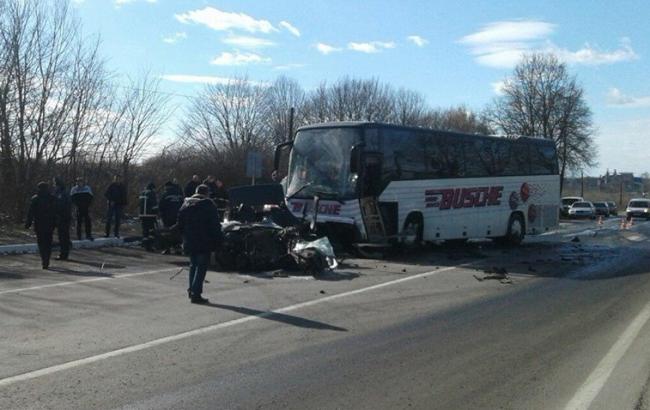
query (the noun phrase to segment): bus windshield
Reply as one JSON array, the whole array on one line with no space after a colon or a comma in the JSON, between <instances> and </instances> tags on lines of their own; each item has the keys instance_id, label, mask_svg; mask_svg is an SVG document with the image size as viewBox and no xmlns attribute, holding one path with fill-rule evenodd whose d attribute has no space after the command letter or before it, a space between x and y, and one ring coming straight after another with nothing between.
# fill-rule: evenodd
<instances>
[{"instance_id":1,"label":"bus windshield","mask_svg":"<svg viewBox=\"0 0 650 410\"><path fill-rule=\"evenodd\" d=\"M323 193L341 198L354 196L356 192L356 176L350 175L350 154L352 147L360 141L360 130L356 128L324 128L299 131L296 136L291 156L287 181L287 197L310 197L318 193Z\"/></svg>"}]
</instances>

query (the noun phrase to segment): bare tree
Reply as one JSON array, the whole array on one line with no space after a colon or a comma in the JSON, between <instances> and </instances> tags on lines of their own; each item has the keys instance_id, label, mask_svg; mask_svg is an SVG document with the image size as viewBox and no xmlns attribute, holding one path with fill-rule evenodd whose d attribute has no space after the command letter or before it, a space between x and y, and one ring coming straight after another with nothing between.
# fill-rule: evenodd
<instances>
[{"instance_id":1,"label":"bare tree","mask_svg":"<svg viewBox=\"0 0 650 410\"><path fill-rule=\"evenodd\" d=\"M266 99L268 123L267 126L273 143L278 144L283 142L290 138L290 133L298 126L305 123L305 113L306 96L304 91L297 81L281 76L276 79L269 88L266 94ZM289 130L290 124L290 110L294 108L293 130Z\"/></svg>"},{"instance_id":2,"label":"bare tree","mask_svg":"<svg viewBox=\"0 0 650 410\"><path fill-rule=\"evenodd\" d=\"M252 84L245 78L235 78L224 84L208 85L200 95L192 100L181 127L181 132L185 142L194 146L200 150L216 159L222 158L222 154L237 154L252 149L261 149L268 148L271 142L270 133L266 127L269 122L268 118L267 91L264 87Z\"/></svg>"},{"instance_id":3,"label":"bare tree","mask_svg":"<svg viewBox=\"0 0 650 410\"><path fill-rule=\"evenodd\" d=\"M488 121L483 114L477 114L466 107L460 104L460 106L431 110L425 114L422 123L425 127L449 131L482 134L491 134L492 130Z\"/></svg>"},{"instance_id":4,"label":"bare tree","mask_svg":"<svg viewBox=\"0 0 650 410\"><path fill-rule=\"evenodd\" d=\"M393 92L390 86L381 83L376 79L365 80L346 77L329 86L323 82L308 98L306 118L311 122L340 121L377 121L384 122L389 121L393 113Z\"/></svg>"},{"instance_id":5,"label":"bare tree","mask_svg":"<svg viewBox=\"0 0 650 410\"><path fill-rule=\"evenodd\" d=\"M109 137L112 154L116 160L124 181L129 179L131 166L146 153L146 149L151 142L153 137L157 135L166 123L172 113L169 103L170 95L160 91L160 80L153 78L149 73L145 73L137 80L130 79L125 87L117 106L117 111L112 113L108 116L110 126Z\"/></svg>"},{"instance_id":6,"label":"bare tree","mask_svg":"<svg viewBox=\"0 0 650 410\"><path fill-rule=\"evenodd\" d=\"M401 125L418 126L422 126L426 125L427 112L429 108L425 98L421 93L407 89L401 88L393 95L393 105L394 117L391 121Z\"/></svg>"},{"instance_id":7,"label":"bare tree","mask_svg":"<svg viewBox=\"0 0 650 410\"><path fill-rule=\"evenodd\" d=\"M535 136L553 140L557 148L560 165L561 189L567 171L595 165L596 154L592 136L594 130L590 110L584 98L583 90L574 77L569 74L566 65L551 54L536 53L524 56L522 62L516 66L511 77L506 79L503 89L503 95L497 99L489 110L490 118L497 128L508 136Z\"/></svg>"}]
</instances>

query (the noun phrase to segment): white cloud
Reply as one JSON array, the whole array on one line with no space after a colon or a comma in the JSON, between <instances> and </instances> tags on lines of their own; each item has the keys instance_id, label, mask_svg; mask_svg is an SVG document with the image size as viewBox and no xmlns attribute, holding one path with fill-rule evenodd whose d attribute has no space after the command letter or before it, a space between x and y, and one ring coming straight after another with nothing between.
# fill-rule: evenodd
<instances>
[{"instance_id":1,"label":"white cloud","mask_svg":"<svg viewBox=\"0 0 650 410\"><path fill-rule=\"evenodd\" d=\"M429 41L422 37L418 35L412 35L407 37L407 40L419 47L424 47Z\"/></svg>"},{"instance_id":2,"label":"white cloud","mask_svg":"<svg viewBox=\"0 0 650 410\"><path fill-rule=\"evenodd\" d=\"M257 37L245 36L230 36L223 39L222 40L223 43L237 47L246 48L251 48L251 49L267 47L273 46L276 44L272 41L267 39Z\"/></svg>"},{"instance_id":3,"label":"white cloud","mask_svg":"<svg viewBox=\"0 0 650 410\"><path fill-rule=\"evenodd\" d=\"M531 20L523 20L519 21L506 21L491 23L487 25L482 29L477 32L461 38L460 42L475 46L500 44L536 40L547 37L554 32L555 25L547 22Z\"/></svg>"},{"instance_id":4,"label":"white cloud","mask_svg":"<svg viewBox=\"0 0 650 410\"><path fill-rule=\"evenodd\" d=\"M120 6L128 4L138 2L136 1L141 1L152 4L157 2L157 0L114 0L114 4L117 6ZM85 0L78 1L80 0L74 0L74 2L79 3L84 1Z\"/></svg>"},{"instance_id":5,"label":"white cloud","mask_svg":"<svg viewBox=\"0 0 650 410\"><path fill-rule=\"evenodd\" d=\"M264 57L254 53L241 53L238 51L233 52L223 52L209 63L214 65L231 66L245 65L250 64L270 63L271 59L267 57Z\"/></svg>"},{"instance_id":6,"label":"white cloud","mask_svg":"<svg viewBox=\"0 0 650 410\"><path fill-rule=\"evenodd\" d=\"M547 51L551 52L557 55L559 59L570 64L578 64L591 65L610 64L625 61L635 60L639 58L635 51L632 48L629 39L622 39L619 49L610 52L600 51L588 44L576 51L571 51L564 49L558 48L552 45L547 48Z\"/></svg>"},{"instance_id":7,"label":"white cloud","mask_svg":"<svg viewBox=\"0 0 650 410\"><path fill-rule=\"evenodd\" d=\"M504 92L503 90L505 86L505 81L502 80L500 81L493 82L490 84L495 94L500 96L504 94Z\"/></svg>"},{"instance_id":8,"label":"white cloud","mask_svg":"<svg viewBox=\"0 0 650 410\"><path fill-rule=\"evenodd\" d=\"M390 49L395 48L395 42L388 42L372 41L370 42L365 42L361 43L357 42L352 42L348 43L348 49L359 52L368 53L377 53L385 49Z\"/></svg>"},{"instance_id":9,"label":"white cloud","mask_svg":"<svg viewBox=\"0 0 650 410\"><path fill-rule=\"evenodd\" d=\"M286 21L281 21L279 24L279 25L287 30L292 34L297 37L300 37L301 35L300 31L294 26L288 22Z\"/></svg>"},{"instance_id":10,"label":"white cloud","mask_svg":"<svg viewBox=\"0 0 650 410\"><path fill-rule=\"evenodd\" d=\"M186 39L188 35L184 32L177 32L171 35L170 35L163 38L163 42L170 44L174 44L181 40Z\"/></svg>"},{"instance_id":11,"label":"white cloud","mask_svg":"<svg viewBox=\"0 0 650 410\"><path fill-rule=\"evenodd\" d=\"M327 55L334 52L338 52L342 50L341 48L336 47L323 43L318 43L313 46L322 54Z\"/></svg>"},{"instance_id":12,"label":"white cloud","mask_svg":"<svg viewBox=\"0 0 650 410\"><path fill-rule=\"evenodd\" d=\"M300 68L305 67L305 64L301 63L288 63L290 64L279 65L274 67L274 70L284 70L282 71L296 69Z\"/></svg>"},{"instance_id":13,"label":"white cloud","mask_svg":"<svg viewBox=\"0 0 650 410\"><path fill-rule=\"evenodd\" d=\"M607 101L608 105L614 106L625 107L650 107L650 96L632 96L624 94L617 88L610 88L607 95Z\"/></svg>"},{"instance_id":14,"label":"white cloud","mask_svg":"<svg viewBox=\"0 0 650 410\"><path fill-rule=\"evenodd\" d=\"M638 58L631 46L629 39L622 39L619 49L612 51L601 51L588 44L579 50L573 51L557 46L548 39L555 31L555 25L544 21L528 20L519 20L515 21L503 21L488 24L478 31L463 37L458 42L467 46L479 64L497 68L511 68L517 64L525 53L532 52L546 52L555 54L560 60L570 64L594 65L607 64L631 60Z\"/></svg>"},{"instance_id":15,"label":"white cloud","mask_svg":"<svg viewBox=\"0 0 650 410\"><path fill-rule=\"evenodd\" d=\"M233 80L227 77L209 76L194 75L176 74L170 74L168 75L162 75L160 78L164 80L175 82L188 83L213 84L226 84Z\"/></svg>"},{"instance_id":16,"label":"white cloud","mask_svg":"<svg viewBox=\"0 0 650 410\"><path fill-rule=\"evenodd\" d=\"M277 30L268 20L259 20L243 13L237 13L225 12L209 6L202 9L190 11L180 14L176 14L175 17L179 22L186 24L194 23L204 25L214 30L220 31L231 30L241 30L253 33L261 32L262 33L269 33Z\"/></svg>"},{"instance_id":17,"label":"white cloud","mask_svg":"<svg viewBox=\"0 0 650 410\"><path fill-rule=\"evenodd\" d=\"M161 75L160 78L167 81L183 83L202 84L228 84L243 81L239 78L237 78L214 76L194 75L182 74L169 74L167 75ZM244 80L247 84L262 86L267 86L268 83L249 80Z\"/></svg>"}]
</instances>

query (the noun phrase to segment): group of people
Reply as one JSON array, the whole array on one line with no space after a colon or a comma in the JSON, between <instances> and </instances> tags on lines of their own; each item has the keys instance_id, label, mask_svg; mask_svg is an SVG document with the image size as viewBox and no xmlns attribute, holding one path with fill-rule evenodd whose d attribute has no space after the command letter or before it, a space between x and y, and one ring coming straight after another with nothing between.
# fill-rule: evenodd
<instances>
[{"instance_id":1,"label":"group of people","mask_svg":"<svg viewBox=\"0 0 650 410\"><path fill-rule=\"evenodd\" d=\"M139 197L139 216L141 221L143 238L149 237L156 226L159 216L164 227L179 232L183 238L183 249L190 259L190 267L188 295L192 303L206 304L208 300L202 297L202 288L210 259L210 255L216 248L221 236L221 226L222 212L228 202L228 195L223 182L211 175L202 181L195 174L182 190L176 179L166 182L159 202L154 182L149 183ZM84 228L86 239L93 241L90 208L94 199L93 190L78 177L75 184L69 192L61 178L54 178L54 189L46 182L40 182L37 186L37 193L31 199L25 226L26 230L34 226L43 269L49 269L54 231L58 233L60 253L57 260L68 260L71 246L70 234L73 206L76 211L77 239L82 240L82 227ZM109 238L112 227L114 236L119 238L121 221L127 202L127 189L116 175L104 194L107 204L105 235Z\"/></svg>"},{"instance_id":2,"label":"group of people","mask_svg":"<svg viewBox=\"0 0 650 410\"><path fill-rule=\"evenodd\" d=\"M31 199L25 224L27 230L33 225L37 237L37 241L43 269L49 269L52 246L52 239L55 229L58 234L59 247L60 253L56 260L68 260L71 246L70 232L73 207L76 212L76 227L77 239L82 240L82 229L87 240L93 241L92 224L90 209L94 199L94 194L90 186L86 184L82 178L77 178L73 187L68 191L63 179L56 177L53 181L54 189L46 182L40 182L37 186L37 193ZM107 208L106 237L109 236L112 221L114 221L114 235L119 238L119 227L123 209L127 203L127 192L118 175L116 176L104 194L108 204Z\"/></svg>"}]
</instances>

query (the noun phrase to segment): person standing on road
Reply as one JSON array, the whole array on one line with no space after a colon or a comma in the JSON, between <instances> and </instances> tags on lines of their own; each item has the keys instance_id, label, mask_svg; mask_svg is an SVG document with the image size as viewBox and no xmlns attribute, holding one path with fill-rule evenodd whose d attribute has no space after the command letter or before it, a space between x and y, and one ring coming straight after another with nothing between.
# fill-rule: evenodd
<instances>
[{"instance_id":1,"label":"person standing on road","mask_svg":"<svg viewBox=\"0 0 650 410\"><path fill-rule=\"evenodd\" d=\"M185 185L184 192L185 198L190 197L195 194L196 189L201 183L200 179L198 175L193 175L191 180Z\"/></svg>"},{"instance_id":2,"label":"person standing on road","mask_svg":"<svg viewBox=\"0 0 650 410\"><path fill-rule=\"evenodd\" d=\"M126 188L120 180L120 175L115 175L112 182L107 189L105 193L105 197L107 201L107 210L105 232L105 236L109 238L112 220L114 219L114 237L119 238L120 225L124 207L127 205L127 193Z\"/></svg>"},{"instance_id":3,"label":"person standing on road","mask_svg":"<svg viewBox=\"0 0 650 410\"><path fill-rule=\"evenodd\" d=\"M89 212L90 206L94 198L93 192L89 186L85 184L82 178L76 178L76 184L71 190L70 195L72 202L76 208L77 230L77 238L81 241L81 235L82 223L84 224L86 237L88 240L93 241L94 239L92 235L92 224Z\"/></svg>"},{"instance_id":4,"label":"person standing on road","mask_svg":"<svg viewBox=\"0 0 650 410\"><path fill-rule=\"evenodd\" d=\"M50 193L50 186L45 182L40 182L37 186L37 194L31 198L27 219L25 223L25 229L29 229L33 224L37 239L37 243L42 263L42 269L49 269L52 246L52 240L53 232L57 224L57 201L55 196Z\"/></svg>"},{"instance_id":5,"label":"person standing on road","mask_svg":"<svg viewBox=\"0 0 650 410\"><path fill-rule=\"evenodd\" d=\"M57 202L57 229L59 245L59 253L58 260L68 260L71 245L70 234L70 228L72 217L72 204L69 193L62 179L58 177L54 178L55 190L54 195Z\"/></svg>"},{"instance_id":6,"label":"person standing on road","mask_svg":"<svg viewBox=\"0 0 650 410\"><path fill-rule=\"evenodd\" d=\"M228 203L228 192L224 184L220 179L216 179L215 184L216 188L215 195L213 199L219 210L220 220L222 220Z\"/></svg>"},{"instance_id":7,"label":"person standing on road","mask_svg":"<svg viewBox=\"0 0 650 410\"><path fill-rule=\"evenodd\" d=\"M159 203L159 213L165 228L170 228L176 224L177 222L178 213L184 201L183 193L178 185L173 183L172 181L167 181L164 186L164 190ZM169 254L171 248L168 248L162 253Z\"/></svg>"},{"instance_id":8,"label":"person standing on road","mask_svg":"<svg viewBox=\"0 0 650 410\"><path fill-rule=\"evenodd\" d=\"M214 203L208 196L209 188L203 184L196 188L196 194L186 199L178 214L178 221L174 228L182 235L184 251L190 259L189 283L188 296L193 304L208 304L209 300L202 297L204 281L210 259L211 252L215 250L221 238L221 226L219 220L218 211Z\"/></svg>"},{"instance_id":9,"label":"person standing on road","mask_svg":"<svg viewBox=\"0 0 650 410\"><path fill-rule=\"evenodd\" d=\"M157 218L158 206L155 184L151 181L146 187L139 197L139 210L142 227L142 233L143 241L147 250L151 252L152 248L151 242L148 239L156 225Z\"/></svg>"}]
</instances>

